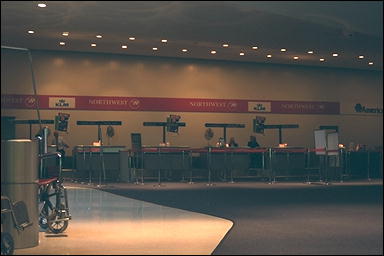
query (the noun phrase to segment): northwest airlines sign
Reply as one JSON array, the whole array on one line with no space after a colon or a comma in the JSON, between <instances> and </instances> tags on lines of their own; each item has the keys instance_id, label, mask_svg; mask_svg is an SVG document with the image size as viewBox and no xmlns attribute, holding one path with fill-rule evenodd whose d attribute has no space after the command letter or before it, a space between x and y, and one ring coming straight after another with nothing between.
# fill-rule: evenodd
<instances>
[{"instance_id":1,"label":"northwest airlines sign","mask_svg":"<svg viewBox=\"0 0 384 256\"><path fill-rule=\"evenodd\" d=\"M40 109L96 110L115 111L166 111L189 112L211 112L234 113L260 113L295 114L340 114L340 107L338 102L279 101L257 100L210 99L188 98L168 98L146 97L114 97L92 96L60 96L40 95L36 98L32 95L2 95L1 103L3 108L18 109L35 109L38 102Z\"/></svg>"}]
</instances>

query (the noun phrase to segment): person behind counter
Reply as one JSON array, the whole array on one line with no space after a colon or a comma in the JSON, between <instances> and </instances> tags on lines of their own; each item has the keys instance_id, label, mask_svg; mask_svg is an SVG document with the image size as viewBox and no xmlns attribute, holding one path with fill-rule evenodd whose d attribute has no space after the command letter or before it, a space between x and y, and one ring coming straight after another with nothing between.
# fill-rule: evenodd
<instances>
[{"instance_id":1,"label":"person behind counter","mask_svg":"<svg viewBox=\"0 0 384 256\"><path fill-rule=\"evenodd\" d=\"M250 157L250 168L260 168L262 159L260 154L256 153L257 154L251 154ZM251 135L250 138L250 139L247 145L251 148L255 148L260 147L260 146L256 139L256 136Z\"/></svg>"},{"instance_id":2,"label":"person behind counter","mask_svg":"<svg viewBox=\"0 0 384 256\"><path fill-rule=\"evenodd\" d=\"M229 143L228 142L229 146L230 147L238 147L238 143L235 141L234 137L231 137Z\"/></svg>"},{"instance_id":3,"label":"person behind counter","mask_svg":"<svg viewBox=\"0 0 384 256\"><path fill-rule=\"evenodd\" d=\"M260 147L260 146L256 139L256 136L251 135L250 137L250 141L248 143L248 147L253 148Z\"/></svg>"}]
</instances>

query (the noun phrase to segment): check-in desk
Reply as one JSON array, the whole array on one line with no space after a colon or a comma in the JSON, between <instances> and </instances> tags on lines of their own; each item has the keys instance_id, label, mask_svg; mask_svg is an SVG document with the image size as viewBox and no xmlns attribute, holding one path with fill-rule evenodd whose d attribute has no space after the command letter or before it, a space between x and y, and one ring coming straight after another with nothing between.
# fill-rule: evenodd
<instances>
[{"instance_id":1,"label":"check-in desk","mask_svg":"<svg viewBox=\"0 0 384 256\"><path fill-rule=\"evenodd\" d=\"M138 180L138 175L141 175L141 179L143 183L144 177L157 177L158 183L160 184L162 180L166 179L179 180L184 180L191 165L191 160L189 147L183 146L143 146L140 151L133 152L134 158L133 162L136 168L133 169L134 173L131 175ZM142 170L141 174L137 171L137 167Z\"/></svg>"},{"instance_id":2,"label":"check-in desk","mask_svg":"<svg viewBox=\"0 0 384 256\"><path fill-rule=\"evenodd\" d=\"M78 179L89 182L89 183L103 181L116 181L120 180L120 151L124 150L126 146L103 146L81 145L76 145L73 150L74 163L76 171L75 176Z\"/></svg>"},{"instance_id":3,"label":"check-in desk","mask_svg":"<svg viewBox=\"0 0 384 256\"><path fill-rule=\"evenodd\" d=\"M208 148L191 149L192 154L199 153L199 167L207 170L208 180L208 184L211 184L211 181L216 180L227 181L234 182L234 177L246 177L250 176L249 171L257 169L264 170L266 165L266 158L268 149L264 148L220 148L212 147ZM251 174L255 177L254 173Z\"/></svg>"},{"instance_id":4,"label":"check-in desk","mask_svg":"<svg viewBox=\"0 0 384 256\"><path fill-rule=\"evenodd\" d=\"M269 178L271 182L275 182L276 178L285 177L283 178L298 177L306 177L306 164L307 152L308 152L306 148L298 147L287 147L283 148L269 148L269 160L268 164L269 172Z\"/></svg>"},{"instance_id":5,"label":"check-in desk","mask_svg":"<svg viewBox=\"0 0 384 256\"><path fill-rule=\"evenodd\" d=\"M350 178L365 179L383 178L383 151L366 150L364 151L345 151L344 162L345 160L345 176Z\"/></svg>"}]
</instances>

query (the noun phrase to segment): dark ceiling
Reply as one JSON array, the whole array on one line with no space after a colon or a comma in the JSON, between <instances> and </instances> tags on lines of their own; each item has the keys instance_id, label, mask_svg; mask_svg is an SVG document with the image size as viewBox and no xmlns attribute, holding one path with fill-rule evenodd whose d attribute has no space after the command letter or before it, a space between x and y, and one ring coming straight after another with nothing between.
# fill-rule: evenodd
<instances>
[{"instance_id":1,"label":"dark ceiling","mask_svg":"<svg viewBox=\"0 0 384 256\"><path fill-rule=\"evenodd\" d=\"M119 54L240 61L349 68L376 70L383 70L383 1L215 1L47 1L43 2L33 1L1 1L1 46L25 47L30 49L111 53ZM38 7L37 3L47 3L45 8ZM62 32L69 32L69 36L63 36ZM162 43L160 39L167 39L167 43ZM332 53L338 53L338 57L333 57ZM96 43L96 47L91 47L91 43ZM222 47L225 42L230 47ZM33 29L33 34L26 33ZM210 54L213 49L217 54ZM136 37L133 41L128 37ZM255 51L252 46L259 47ZM287 49L282 53L281 48ZM102 34L102 38L95 37ZM61 46L59 42L66 42ZM358 58L361 54L365 58ZM266 58L269 53L272 57Z\"/></svg>"}]
</instances>

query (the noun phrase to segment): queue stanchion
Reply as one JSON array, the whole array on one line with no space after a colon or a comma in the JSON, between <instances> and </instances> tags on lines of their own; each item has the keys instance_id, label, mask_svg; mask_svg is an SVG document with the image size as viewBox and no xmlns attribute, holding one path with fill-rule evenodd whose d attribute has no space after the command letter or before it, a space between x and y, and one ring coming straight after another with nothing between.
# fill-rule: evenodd
<instances>
[{"instance_id":1,"label":"queue stanchion","mask_svg":"<svg viewBox=\"0 0 384 256\"><path fill-rule=\"evenodd\" d=\"M207 186L211 186L215 185L211 182L211 158L212 150L210 146L208 149L207 155L207 159L208 173L208 182Z\"/></svg>"},{"instance_id":2,"label":"queue stanchion","mask_svg":"<svg viewBox=\"0 0 384 256\"><path fill-rule=\"evenodd\" d=\"M88 185L91 185L92 183L92 165L91 167L92 161L92 151L90 147L89 150L89 157L88 172L88 178L89 180Z\"/></svg>"},{"instance_id":3,"label":"queue stanchion","mask_svg":"<svg viewBox=\"0 0 384 256\"><path fill-rule=\"evenodd\" d=\"M340 154L340 183L343 183L344 181L345 172L346 168L346 158L345 160L346 156L345 151L343 148L340 148L339 154Z\"/></svg>"},{"instance_id":4,"label":"queue stanchion","mask_svg":"<svg viewBox=\"0 0 384 256\"><path fill-rule=\"evenodd\" d=\"M139 161L141 158L141 165L139 169L141 170L141 181L140 185L144 185L144 164L145 158L144 160L145 155L143 150L140 150L139 153L141 157L140 156Z\"/></svg>"},{"instance_id":5,"label":"queue stanchion","mask_svg":"<svg viewBox=\"0 0 384 256\"><path fill-rule=\"evenodd\" d=\"M185 171L184 156L184 150L182 150L182 177L181 182L185 182Z\"/></svg>"},{"instance_id":6,"label":"queue stanchion","mask_svg":"<svg viewBox=\"0 0 384 256\"><path fill-rule=\"evenodd\" d=\"M193 172L193 150L191 150L193 149L189 150L190 158L189 157L190 164L189 169L190 167L190 176L188 184L194 184L193 180L192 182Z\"/></svg>"},{"instance_id":7,"label":"queue stanchion","mask_svg":"<svg viewBox=\"0 0 384 256\"><path fill-rule=\"evenodd\" d=\"M268 149L269 153L269 157L270 169L269 181L268 184L274 184L275 182L275 178L273 165L275 164L273 164L274 158L274 152L272 148L270 148Z\"/></svg>"},{"instance_id":8,"label":"queue stanchion","mask_svg":"<svg viewBox=\"0 0 384 256\"><path fill-rule=\"evenodd\" d=\"M135 177L135 183L133 184L140 185L144 185L143 168L144 170L144 151L141 149L134 149L133 151L132 149L133 155L133 169ZM138 176L139 168L141 171L141 182L139 182L139 174Z\"/></svg>"},{"instance_id":9,"label":"queue stanchion","mask_svg":"<svg viewBox=\"0 0 384 256\"><path fill-rule=\"evenodd\" d=\"M234 183L235 183L233 179L233 157L234 149L230 149L230 156L231 154L230 160L230 164L228 165L230 168L230 179L229 183L233 184Z\"/></svg>"},{"instance_id":10,"label":"queue stanchion","mask_svg":"<svg viewBox=\"0 0 384 256\"><path fill-rule=\"evenodd\" d=\"M305 166L307 175L306 176L307 178L305 183L307 184L311 184L310 179L310 163L311 159L310 154L310 150L308 147L306 154L306 161Z\"/></svg>"},{"instance_id":11,"label":"queue stanchion","mask_svg":"<svg viewBox=\"0 0 384 256\"><path fill-rule=\"evenodd\" d=\"M101 187L102 186L101 181L101 177L103 174L103 185L107 184L106 183L106 177L105 164L104 160L103 145L101 140L100 149L101 164L102 166L100 167L102 167L99 171L99 185L98 183L97 187Z\"/></svg>"},{"instance_id":12,"label":"queue stanchion","mask_svg":"<svg viewBox=\"0 0 384 256\"><path fill-rule=\"evenodd\" d=\"M366 154L367 152L367 180L370 181L371 181L370 172L370 153L367 149Z\"/></svg>"},{"instance_id":13,"label":"queue stanchion","mask_svg":"<svg viewBox=\"0 0 384 256\"><path fill-rule=\"evenodd\" d=\"M158 170L158 182L157 186L159 187L164 186L166 185L161 184L161 170L162 166L161 157L161 150L159 146L158 151L158 159L159 163ZM155 184L154 186L156 186Z\"/></svg>"}]
</instances>

